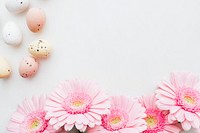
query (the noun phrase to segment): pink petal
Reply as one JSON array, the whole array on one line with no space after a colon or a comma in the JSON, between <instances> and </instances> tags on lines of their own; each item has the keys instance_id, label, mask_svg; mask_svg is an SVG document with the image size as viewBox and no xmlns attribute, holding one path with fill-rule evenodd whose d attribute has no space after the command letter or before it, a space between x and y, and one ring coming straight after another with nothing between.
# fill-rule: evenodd
<instances>
[{"instance_id":1,"label":"pink petal","mask_svg":"<svg viewBox=\"0 0 200 133\"><path fill-rule=\"evenodd\" d=\"M182 129L177 126L173 125L166 125L165 127L165 131L166 130L169 132L175 133L179 133L181 130Z\"/></svg>"},{"instance_id":2,"label":"pink petal","mask_svg":"<svg viewBox=\"0 0 200 133\"><path fill-rule=\"evenodd\" d=\"M182 109L178 106L173 106L171 107L170 108L170 113L175 113L180 109Z\"/></svg>"},{"instance_id":3,"label":"pink petal","mask_svg":"<svg viewBox=\"0 0 200 133\"><path fill-rule=\"evenodd\" d=\"M185 116L186 120L191 121L193 121L193 116L192 118L193 114L187 111L185 111Z\"/></svg>"},{"instance_id":4,"label":"pink petal","mask_svg":"<svg viewBox=\"0 0 200 133\"><path fill-rule=\"evenodd\" d=\"M186 131L190 130L191 128L191 124L186 120L181 123L182 124L182 128Z\"/></svg>"},{"instance_id":5,"label":"pink petal","mask_svg":"<svg viewBox=\"0 0 200 133\"><path fill-rule=\"evenodd\" d=\"M179 122L181 122L185 121L185 116L184 115L185 111L182 109L181 109L174 114L174 115Z\"/></svg>"},{"instance_id":6,"label":"pink petal","mask_svg":"<svg viewBox=\"0 0 200 133\"><path fill-rule=\"evenodd\" d=\"M69 116L68 116L67 120L67 124L71 124L70 125L75 123L76 120L75 117L76 119L75 115L71 115Z\"/></svg>"},{"instance_id":7,"label":"pink petal","mask_svg":"<svg viewBox=\"0 0 200 133\"><path fill-rule=\"evenodd\" d=\"M90 122L94 122L95 120L93 119L95 118L90 115L91 114L86 113L84 115Z\"/></svg>"},{"instance_id":8,"label":"pink petal","mask_svg":"<svg viewBox=\"0 0 200 133\"><path fill-rule=\"evenodd\" d=\"M95 118L97 120L101 120L101 116L98 114L92 112L88 112L89 115L90 113L91 117L92 115L94 119Z\"/></svg>"},{"instance_id":9,"label":"pink petal","mask_svg":"<svg viewBox=\"0 0 200 133\"><path fill-rule=\"evenodd\" d=\"M82 124L75 123L76 128L79 130L83 128L85 126Z\"/></svg>"},{"instance_id":10,"label":"pink petal","mask_svg":"<svg viewBox=\"0 0 200 133\"><path fill-rule=\"evenodd\" d=\"M73 130L72 129L74 125L75 124L69 125L70 124L65 124L64 129L67 131Z\"/></svg>"}]
</instances>

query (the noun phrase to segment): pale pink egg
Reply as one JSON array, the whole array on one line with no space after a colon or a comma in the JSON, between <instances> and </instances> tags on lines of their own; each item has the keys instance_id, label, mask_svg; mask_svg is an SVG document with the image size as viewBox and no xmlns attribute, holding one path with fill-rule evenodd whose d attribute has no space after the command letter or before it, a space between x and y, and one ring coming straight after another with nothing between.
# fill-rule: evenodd
<instances>
[{"instance_id":1,"label":"pale pink egg","mask_svg":"<svg viewBox=\"0 0 200 133\"><path fill-rule=\"evenodd\" d=\"M28 78L34 76L37 72L39 67L39 63L38 60L34 59L36 58L30 57L26 57L25 59L24 57L20 63L19 67L19 71L20 75L24 78Z\"/></svg>"},{"instance_id":2,"label":"pale pink egg","mask_svg":"<svg viewBox=\"0 0 200 133\"><path fill-rule=\"evenodd\" d=\"M33 8L29 9L29 10L26 16L26 20L28 28L33 32L39 32L44 26L46 22L46 16L44 11L40 8Z\"/></svg>"}]
</instances>

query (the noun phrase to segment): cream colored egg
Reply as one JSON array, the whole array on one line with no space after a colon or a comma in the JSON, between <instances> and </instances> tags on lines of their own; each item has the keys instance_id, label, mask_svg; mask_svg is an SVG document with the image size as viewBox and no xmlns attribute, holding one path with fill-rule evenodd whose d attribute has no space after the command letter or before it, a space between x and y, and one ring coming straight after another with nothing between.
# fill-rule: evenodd
<instances>
[{"instance_id":1,"label":"cream colored egg","mask_svg":"<svg viewBox=\"0 0 200 133\"><path fill-rule=\"evenodd\" d=\"M45 58L49 57L50 54L52 49L50 43L49 43L45 40L40 39L38 40L33 42L29 45L28 49L31 55L37 58Z\"/></svg>"},{"instance_id":2,"label":"cream colored egg","mask_svg":"<svg viewBox=\"0 0 200 133\"><path fill-rule=\"evenodd\" d=\"M6 78L10 76L11 74L11 67L7 60L4 58L0 56L0 78Z\"/></svg>"},{"instance_id":3,"label":"cream colored egg","mask_svg":"<svg viewBox=\"0 0 200 133\"><path fill-rule=\"evenodd\" d=\"M33 8L29 9L29 10L26 16L26 20L28 28L33 32L38 32L43 29L44 26L46 22L46 16L44 11L40 8Z\"/></svg>"},{"instance_id":4,"label":"cream colored egg","mask_svg":"<svg viewBox=\"0 0 200 133\"><path fill-rule=\"evenodd\" d=\"M24 78L28 78L34 76L37 72L39 67L39 63L38 60L32 57L26 57L25 59L24 57L20 63L19 67L19 71L20 75Z\"/></svg>"}]
</instances>

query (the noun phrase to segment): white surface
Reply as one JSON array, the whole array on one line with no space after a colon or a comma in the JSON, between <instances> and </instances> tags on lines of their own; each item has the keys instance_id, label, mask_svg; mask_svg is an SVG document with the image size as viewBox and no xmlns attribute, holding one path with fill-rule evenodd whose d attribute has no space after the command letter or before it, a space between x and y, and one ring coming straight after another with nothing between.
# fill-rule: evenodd
<instances>
[{"instance_id":1,"label":"white surface","mask_svg":"<svg viewBox=\"0 0 200 133\"><path fill-rule=\"evenodd\" d=\"M107 90L109 94L114 95L122 94L131 96L139 96L153 92L159 82L164 79L168 80L169 73L175 71L187 71L197 73L200 77L200 1L196 0L185 1L183 0L87 0L31 0L31 7L40 7L45 10L47 17L47 23L42 32L36 34L29 31L26 25L25 18L25 13L18 15L12 15L4 7L4 0L0 0L0 31L6 22L11 20L17 23L21 27L24 37L23 43L19 48L14 48L7 45L0 38L0 54L7 58L10 62L13 68L13 73L12 77L6 80L0 80L0 133L6 132L5 128L11 115L15 110L17 105L25 98L33 95L51 92L58 83L63 80L77 78L94 80ZM41 61L40 69L37 75L31 79L24 79L19 76L18 71L18 64L22 58L29 55L26 44L40 38L45 39L51 42L54 48L52 55L49 59Z\"/></svg>"}]
</instances>

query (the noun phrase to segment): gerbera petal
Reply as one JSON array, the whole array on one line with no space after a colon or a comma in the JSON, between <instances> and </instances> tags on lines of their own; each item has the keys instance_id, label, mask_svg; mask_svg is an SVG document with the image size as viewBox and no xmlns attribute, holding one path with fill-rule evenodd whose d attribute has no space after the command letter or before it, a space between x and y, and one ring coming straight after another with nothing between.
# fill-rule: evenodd
<instances>
[{"instance_id":1,"label":"gerbera petal","mask_svg":"<svg viewBox=\"0 0 200 133\"><path fill-rule=\"evenodd\" d=\"M178 106L171 106L170 109L170 113L175 113L180 109L182 108Z\"/></svg>"},{"instance_id":2,"label":"gerbera petal","mask_svg":"<svg viewBox=\"0 0 200 133\"><path fill-rule=\"evenodd\" d=\"M159 102L164 104L167 105L175 105L176 103L177 102L173 99L163 96L161 96L163 97L159 99Z\"/></svg>"},{"instance_id":3,"label":"gerbera petal","mask_svg":"<svg viewBox=\"0 0 200 133\"><path fill-rule=\"evenodd\" d=\"M178 110L176 113L174 113L175 118L180 122L183 122L185 119L184 113L185 113L183 109Z\"/></svg>"},{"instance_id":4,"label":"gerbera petal","mask_svg":"<svg viewBox=\"0 0 200 133\"><path fill-rule=\"evenodd\" d=\"M182 87L187 88L194 88L199 82L199 78L195 75L191 73L188 74L187 72L185 76L186 76L186 81L185 79L184 86Z\"/></svg>"},{"instance_id":5,"label":"gerbera petal","mask_svg":"<svg viewBox=\"0 0 200 133\"><path fill-rule=\"evenodd\" d=\"M193 120L192 115L193 117L193 114L187 111L186 110L184 114L186 119L186 120L191 121Z\"/></svg>"},{"instance_id":6,"label":"gerbera petal","mask_svg":"<svg viewBox=\"0 0 200 133\"><path fill-rule=\"evenodd\" d=\"M92 117L98 120L101 120L101 116L98 114L92 112L88 112L88 114L90 114L92 116L94 116Z\"/></svg>"},{"instance_id":7,"label":"gerbera petal","mask_svg":"<svg viewBox=\"0 0 200 133\"><path fill-rule=\"evenodd\" d=\"M110 101L107 101L94 105L91 106L91 109L97 109L106 108L104 107L110 108L111 104L110 105Z\"/></svg>"},{"instance_id":8,"label":"gerbera petal","mask_svg":"<svg viewBox=\"0 0 200 133\"><path fill-rule=\"evenodd\" d=\"M91 112L97 113L102 115L103 114L107 114L111 112L107 109L90 109Z\"/></svg>"},{"instance_id":9,"label":"gerbera petal","mask_svg":"<svg viewBox=\"0 0 200 133\"><path fill-rule=\"evenodd\" d=\"M66 122L71 125L72 124L74 124L76 120L75 117L76 119L75 115L72 115L68 116L68 117Z\"/></svg>"},{"instance_id":10,"label":"gerbera petal","mask_svg":"<svg viewBox=\"0 0 200 133\"><path fill-rule=\"evenodd\" d=\"M94 116L93 118L90 114L86 113L84 115L90 122L94 122L95 121Z\"/></svg>"},{"instance_id":11,"label":"gerbera petal","mask_svg":"<svg viewBox=\"0 0 200 133\"><path fill-rule=\"evenodd\" d=\"M95 125L96 124L91 122L87 125L91 128L93 128Z\"/></svg>"},{"instance_id":12,"label":"gerbera petal","mask_svg":"<svg viewBox=\"0 0 200 133\"><path fill-rule=\"evenodd\" d=\"M141 133L136 129L138 128L122 128L124 129L120 129L119 132L120 133Z\"/></svg>"},{"instance_id":13,"label":"gerbera petal","mask_svg":"<svg viewBox=\"0 0 200 133\"><path fill-rule=\"evenodd\" d=\"M65 124L64 129L67 131L73 130L72 129L74 126L74 124L69 125L71 124Z\"/></svg>"},{"instance_id":14,"label":"gerbera petal","mask_svg":"<svg viewBox=\"0 0 200 133\"><path fill-rule=\"evenodd\" d=\"M166 125L165 128L166 131L174 133L172 132L177 133L178 133L182 130L181 129L178 125Z\"/></svg>"},{"instance_id":15,"label":"gerbera petal","mask_svg":"<svg viewBox=\"0 0 200 133\"><path fill-rule=\"evenodd\" d=\"M158 89L157 91L156 89L156 93L158 93L166 97L173 98L177 97L176 96L176 95L168 92L162 89Z\"/></svg>"},{"instance_id":16,"label":"gerbera petal","mask_svg":"<svg viewBox=\"0 0 200 133\"><path fill-rule=\"evenodd\" d=\"M82 125L84 126L80 129L78 129L82 132L86 132L85 131L87 127L86 125Z\"/></svg>"},{"instance_id":17,"label":"gerbera petal","mask_svg":"<svg viewBox=\"0 0 200 133\"><path fill-rule=\"evenodd\" d=\"M180 73L171 73L170 78L171 84L175 86L177 88L182 88L186 79L186 75L185 77L184 74Z\"/></svg>"},{"instance_id":18,"label":"gerbera petal","mask_svg":"<svg viewBox=\"0 0 200 133\"><path fill-rule=\"evenodd\" d=\"M158 90L159 89L163 90L173 95L177 94L176 93L176 88L173 86L164 81L163 82L163 83L158 86Z\"/></svg>"},{"instance_id":19,"label":"gerbera petal","mask_svg":"<svg viewBox=\"0 0 200 133\"><path fill-rule=\"evenodd\" d=\"M182 128L186 131L190 130L191 129L191 125L190 122L189 122L186 120L181 123L182 124Z\"/></svg>"},{"instance_id":20,"label":"gerbera petal","mask_svg":"<svg viewBox=\"0 0 200 133\"><path fill-rule=\"evenodd\" d=\"M59 121L55 118L53 118L49 121L50 125L53 125Z\"/></svg>"},{"instance_id":21,"label":"gerbera petal","mask_svg":"<svg viewBox=\"0 0 200 133\"><path fill-rule=\"evenodd\" d=\"M193 117L193 121L191 123L192 127L196 129L200 128L200 122L198 117L194 115L191 117Z\"/></svg>"},{"instance_id":22,"label":"gerbera petal","mask_svg":"<svg viewBox=\"0 0 200 133\"><path fill-rule=\"evenodd\" d=\"M75 125L78 130L82 129L84 125L82 124L75 123Z\"/></svg>"},{"instance_id":23,"label":"gerbera petal","mask_svg":"<svg viewBox=\"0 0 200 133\"><path fill-rule=\"evenodd\" d=\"M95 126L95 128L89 128L87 131L87 133L112 133L112 131L109 131L104 128L101 126Z\"/></svg>"},{"instance_id":24,"label":"gerbera petal","mask_svg":"<svg viewBox=\"0 0 200 133\"><path fill-rule=\"evenodd\" d=\"M169 114L168 117L168 122L171 124L175 121L177 120L174 115L175 114Z\"/></svg>"}]
</instances>

